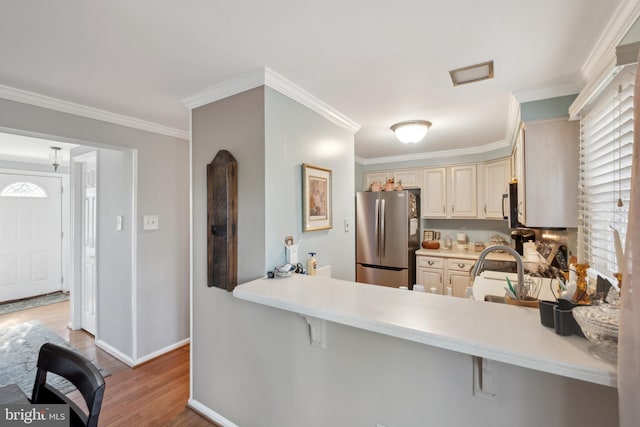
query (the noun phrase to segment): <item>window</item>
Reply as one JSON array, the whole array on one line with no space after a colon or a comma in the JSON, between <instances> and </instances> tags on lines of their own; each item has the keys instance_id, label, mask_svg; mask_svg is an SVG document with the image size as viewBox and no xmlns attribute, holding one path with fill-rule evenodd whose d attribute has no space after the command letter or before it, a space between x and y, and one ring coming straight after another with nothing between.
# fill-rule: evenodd
<instances>
[{"instance_id":1,"label":"window","mask_svg":"<svg viewBox=\"0 0 640 427\"><path fill-rule=\"evenodd\" d=\"M46 198L47 195L43 188L35 184L27 182L15 182L5 187L0 194L0 197L19 197L42 198Z\"/></svg>"},{"instance_id":2,"label":"window","mask_svg":"<svg viewBox=\"0 0 640 427\"><path fill-rule=\"evenodd\" d=\"M631 164L633 145L633 97L635 73L635 64L622 69L595 99L590 110L582 113L581 124L579 209L579 224L582 228L585 261L599 273L611 277L618 271L613 235L613 228L617 229L624 245L627 223L631 181Z\"/></svg>"}]
</instances>

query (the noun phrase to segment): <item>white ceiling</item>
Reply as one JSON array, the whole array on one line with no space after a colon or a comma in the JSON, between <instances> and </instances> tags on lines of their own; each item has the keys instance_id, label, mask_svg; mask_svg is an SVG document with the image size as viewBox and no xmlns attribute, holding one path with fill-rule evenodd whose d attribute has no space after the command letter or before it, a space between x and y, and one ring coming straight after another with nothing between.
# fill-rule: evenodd
<instances>
[{"instance_id":1,"label":"white ceiling","mask_svg":"<svg viewBox=\"0 0 640 427\"><path fill-rule=\"evenodd\" d=\"M406 0L393 2L372 0L327 0L316 2L301 0L244 1L176 0L99 1L69 0L64 2L0 0L0 84L184 130L188 130L188 112L181 101L215 84L261 67L269 67L362 126L356 136L355 153L365 159L484 146L508 140L507 125L510 99L514 93L522 101L535 99L536 92L559 96L577 92L585 85L580 70L622 0L454 0ZM388 127L395 122L421 118L434 124L423 142L408 147L396 141ZM453 88L448 70L494 59L496 78Z\"/></svg>"}]
</instances>

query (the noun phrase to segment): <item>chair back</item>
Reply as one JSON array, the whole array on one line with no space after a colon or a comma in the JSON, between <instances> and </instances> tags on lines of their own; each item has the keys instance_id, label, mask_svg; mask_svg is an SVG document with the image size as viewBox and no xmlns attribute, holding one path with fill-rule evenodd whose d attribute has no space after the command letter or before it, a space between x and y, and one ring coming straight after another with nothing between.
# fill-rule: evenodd
<instances>
[{"instance_id":1,"label":"chair back","mask_svg":"<svg viewBox=\"0 0 640 427\"><path fill-rule=\"evenodd\" d=\"M70 426L78 425L93 427L97 426L105 388L104 378L97 368L86 358L69 349L50 343L46 343L41 348L39 352L36 377L32 395L32 404L68 404L70 408ZM88 413L84 412L80 407L54 387L46 382L48 372L56 374L71 382L82 394L88 409Z\"/></svg>"}]
</instances>

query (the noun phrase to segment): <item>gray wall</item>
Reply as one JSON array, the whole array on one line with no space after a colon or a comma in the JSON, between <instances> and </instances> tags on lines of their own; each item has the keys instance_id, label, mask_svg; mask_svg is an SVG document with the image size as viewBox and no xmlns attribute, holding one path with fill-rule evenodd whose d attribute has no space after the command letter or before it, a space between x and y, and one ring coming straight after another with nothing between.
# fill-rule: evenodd
<instances>
[{"instance_id":1,"label":"gray wall","mask_svg":"<svg viewBox=\"0 0 640 427\"><path fill-rule=\"evenodd\" d=\"M522 120L527 121L543 120L553 118L568 116L568 109L578 95L568 95L559 97L552 98L528 102L521 104L521 116Z\"/></svg>"},{"instance_id":2,"label":"gray wall","mask_svg":"<svg viewBox=\"0 0 640 427\"><path fill-rule=\"evenodd\" d=\"M188 141L179 139L11 101L0 99L0 127L9 130L50 137L64 141L104 148L121 148L137 150L138 159L137 190L137 213L138 233L136 237L138 263L137 268L137 290L138 348L121 348L114 343L105 341L127 356L137 359L181 341L189 337L189 181ZM118 343L132 342L132 322L122 326L116 319L131 306L131 298L124 293L115 301L110 301L107 308L101 306L100 331L106 337L118 337ZM160 216L160 230L153 232L142 232L141 219L142 214L156 214ZM131 281L119 284L131 290ZM106 223L105 227L112 227L114 218ZM107 180L115 178L110 175Z\"/></svg>"},{"instance_id":3,"label":"gray wall","mask_svg":"<svg viewBox=\"0 0 640 427\"><path fill-rule=\"evenodd\" d=\"M267 254L265 268L270 269L287 261L282 241L287 234L302 238L299 250L299 261L306 265L308 252L315 251L319 268L325 265L331 265L333 277L354 281L355 273L355 230L354 226L355 210L354 187L353 134L333 124L318 114L267 86L265 90L265 118L266 172L265 179L268 196L266 202L266 240ZM302 167L304 163L332 170L333 229L302 233ZM344 221L351 223L351 232L344 232Z\"/></svg>"}]
</instances>

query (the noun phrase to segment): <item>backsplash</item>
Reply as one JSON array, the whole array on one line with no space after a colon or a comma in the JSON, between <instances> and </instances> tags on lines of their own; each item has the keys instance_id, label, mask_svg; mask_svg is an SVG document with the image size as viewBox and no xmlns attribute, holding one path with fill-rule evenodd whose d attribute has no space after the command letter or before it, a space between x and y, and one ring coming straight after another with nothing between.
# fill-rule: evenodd
<instances>
[{"instance_id":1,"label":"backsplash","mask_svg":"<svg viewBox=\"0 0 640 427\"><path fill-rule=\"evenodd\" d=\"M490 241L491 237L497 234L503 237L505 241L510 242L510 230L506 221L496 220L472 219L465 220L461 219L422 219L422 230L435 230L441 233L442 240L448 232L455 242L457 232L463 232L467 234L468 243L472 245L475 242L481 242L486 243Z\"/></svg>"}]
</instances>

